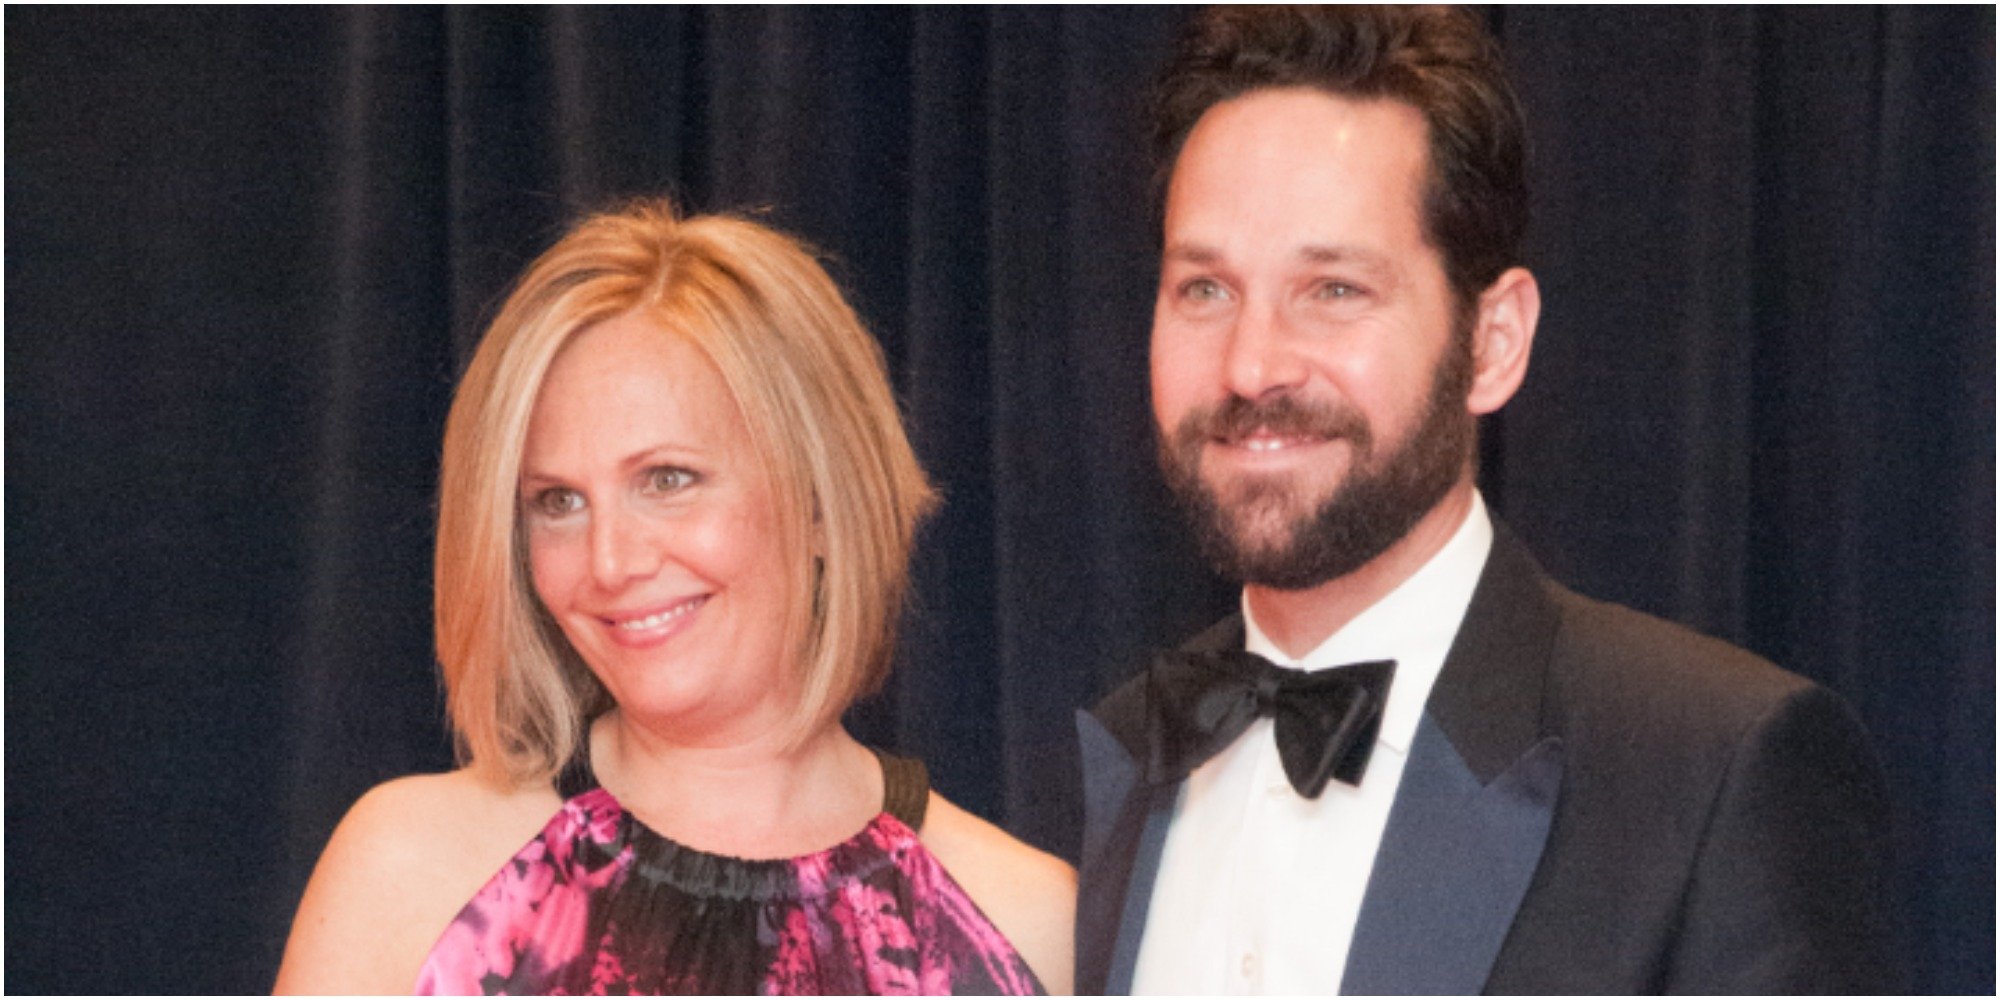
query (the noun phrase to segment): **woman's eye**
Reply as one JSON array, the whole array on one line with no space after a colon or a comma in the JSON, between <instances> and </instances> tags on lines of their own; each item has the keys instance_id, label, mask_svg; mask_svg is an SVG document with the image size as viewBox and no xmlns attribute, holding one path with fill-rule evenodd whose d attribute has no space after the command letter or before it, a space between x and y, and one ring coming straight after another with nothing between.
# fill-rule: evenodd
<instances>
[{"instance_id":1,"label":"woman's eye","mask_svg":"<svg viewBox=\"0 0 2000 1000\"><path fill-rule=\"evenodd\" d=\"M584 505L582 495L574 490L561 487L553 487L536 492L530 499L530 506L536 514L546 518L560 518L582 509Z\"/></svg>"},{"instance_id":2,"label":"woman's eye","mask_svg":"<svg viewBox=\"0 0 2000 1000\"><path fill-rule=\"evenodd\" d=\"M697 477L692 471L676 467L664 466L649 470L646 476L645 487L650 492L664 494L677 492L695 484Z\"/></svg>"}]
</instances>

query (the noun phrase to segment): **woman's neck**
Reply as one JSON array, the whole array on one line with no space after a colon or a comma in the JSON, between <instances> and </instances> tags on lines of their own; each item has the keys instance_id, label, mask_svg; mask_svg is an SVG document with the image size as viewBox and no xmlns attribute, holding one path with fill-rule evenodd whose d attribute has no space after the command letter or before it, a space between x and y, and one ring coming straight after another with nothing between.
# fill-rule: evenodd
<instances>
[{"instance_id":1,"label":"woman's neck","mask_svg":"<svg viewBox=\"0 0 2000 1000\"><path fill-rule=\"evenodd\" d=\"M615 709L592 725L591 760L599 782L645 825L676 843L712 853L749 858L788 858L830 847L852 837L880 811L883 789L879 765L871 752L850 737L837 722L824 725L796 747L788 745L786 730L775 728L727 742L689 744L638 723Z\"/></svg>"}]
</instances>

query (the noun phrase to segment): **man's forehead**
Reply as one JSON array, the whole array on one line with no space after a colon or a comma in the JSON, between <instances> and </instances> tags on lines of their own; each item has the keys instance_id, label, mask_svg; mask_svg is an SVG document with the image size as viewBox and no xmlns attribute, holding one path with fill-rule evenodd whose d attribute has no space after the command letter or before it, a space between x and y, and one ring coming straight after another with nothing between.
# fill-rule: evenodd
<instances>
[{"instance_id":1,"label":"man's forehead","mask_svg":"<svg viewBox=\"0 0 2000 1000\"><path fill-rule=\"evenodd\" d=\"M1429 166L1430 124L1423 111L1407 101L1387 96L1355 97L1306 86L1257 88L1216 103L1199 116L1183 141L1168 179L1179 172L1189 150L1220 141L1235 159L1256 159L1258 168L1275 169L1350 155L1394 156L1420 168Z\"/></svg>"},{"instance_id":2,"label":"man's forehead","mask_svg":"<svg viewBox=\"0 0 2000 1000\"><path fill-rule=\"evenodd\" d=\"M1308 265L1377 262L1422 240L1421 199L1428 159L1427 126L1420 112L1406 104L1388 99L1354 100L1303 87L1260 90L1218 104L1201 117L1182 149L1169 181L1164 217L1164 258L1201 264L1233 259Z\"/></svg>"}]
</instances>

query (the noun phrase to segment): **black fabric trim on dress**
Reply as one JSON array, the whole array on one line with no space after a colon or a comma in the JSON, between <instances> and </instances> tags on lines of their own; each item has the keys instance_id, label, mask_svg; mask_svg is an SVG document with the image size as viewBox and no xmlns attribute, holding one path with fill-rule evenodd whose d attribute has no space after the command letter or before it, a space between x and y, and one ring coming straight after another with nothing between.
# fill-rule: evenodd
<instances>
[{"instance_id":1,"label":"black fabric trim on dress","mask_svg":"<svg viewBox=\"0 0 2000 1000\"><path fill-rule=\"evenodd\" d=\"M566 801L597 787L598 783L590 762L589 739L587 731L576 751L554 780L554 786L559 797Z\"/></svg>"},{"instance_id":2,"label":"black fabric trim on dress","mask_svg":"<svg viewBox=\"0 0 2000 1000\"><path fill-rule=\"evenodd\" d=\"M883 810L914 831L921 831L927 810L930 789L926 765L919 759L902 757L875 750L874 752L881 764L884 781Z\"/></svg>"},{"instance_id":3,"label":"black fabric trim on dress","mask_svg":"<svg viewBox=\"0 0 2000 1000\"><path fill-rule=\"evenodd\" d=\"M767 906L804 900L794 859L744 859L706 852L671 841L619 806L617 833L611 839L579 838L575 843L576 863L592 871L615 863L628 846L632 852L629 878L591 900L586 939L617 954L617 966L632 978L617 985L639 991L678 991L698 985L703 992L754 992L771 962ZM915 831L923 821L929 794L928 771L921 761L873 751L884 776L882 812ZM865 831L825 851L827 868L842 882L873 883L884 877L906 911L914 906L895 870L895 859L866 840ZM559 970L523 969L525 980L503 985L581 990L591 986L595 960ZM602 789L585 746L558 776L554 784L566 802ZM699 932L659 934L657 929L698 927Z\"/></svg>"}]
</instances>

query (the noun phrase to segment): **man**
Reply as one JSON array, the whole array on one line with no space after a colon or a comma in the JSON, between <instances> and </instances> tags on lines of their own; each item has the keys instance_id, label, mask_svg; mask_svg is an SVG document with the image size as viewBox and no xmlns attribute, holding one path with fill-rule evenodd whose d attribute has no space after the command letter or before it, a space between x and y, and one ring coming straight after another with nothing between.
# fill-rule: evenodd
<instances>
[{"instance_id":1,"label":"man","mask_svg":"<svg viewBox=\"0 0 2000 1000\"><path fill-rule=\"evenodd\" d=\"M1745 652L1633 611L1587 600L1556 585L1487 510L1474 485L1476 416L1500 409L1524 379L1541 304L1535 278L1517 264L1526 211L1521 117L1490 40L1469 13L1432 9L1225 9L1200 17L1163 78L1156 109L1166 184L1163 257L1152 339L1152 386L1163 468L1216 566L1243 584L1242 609L1080 715L1088 810L1077 921L1080 992L1534 993L1893 991L1899 980L1880 902L1888 834L1882 778L1853 715L1832 695Z\"/></svg>"}]
</instances>

